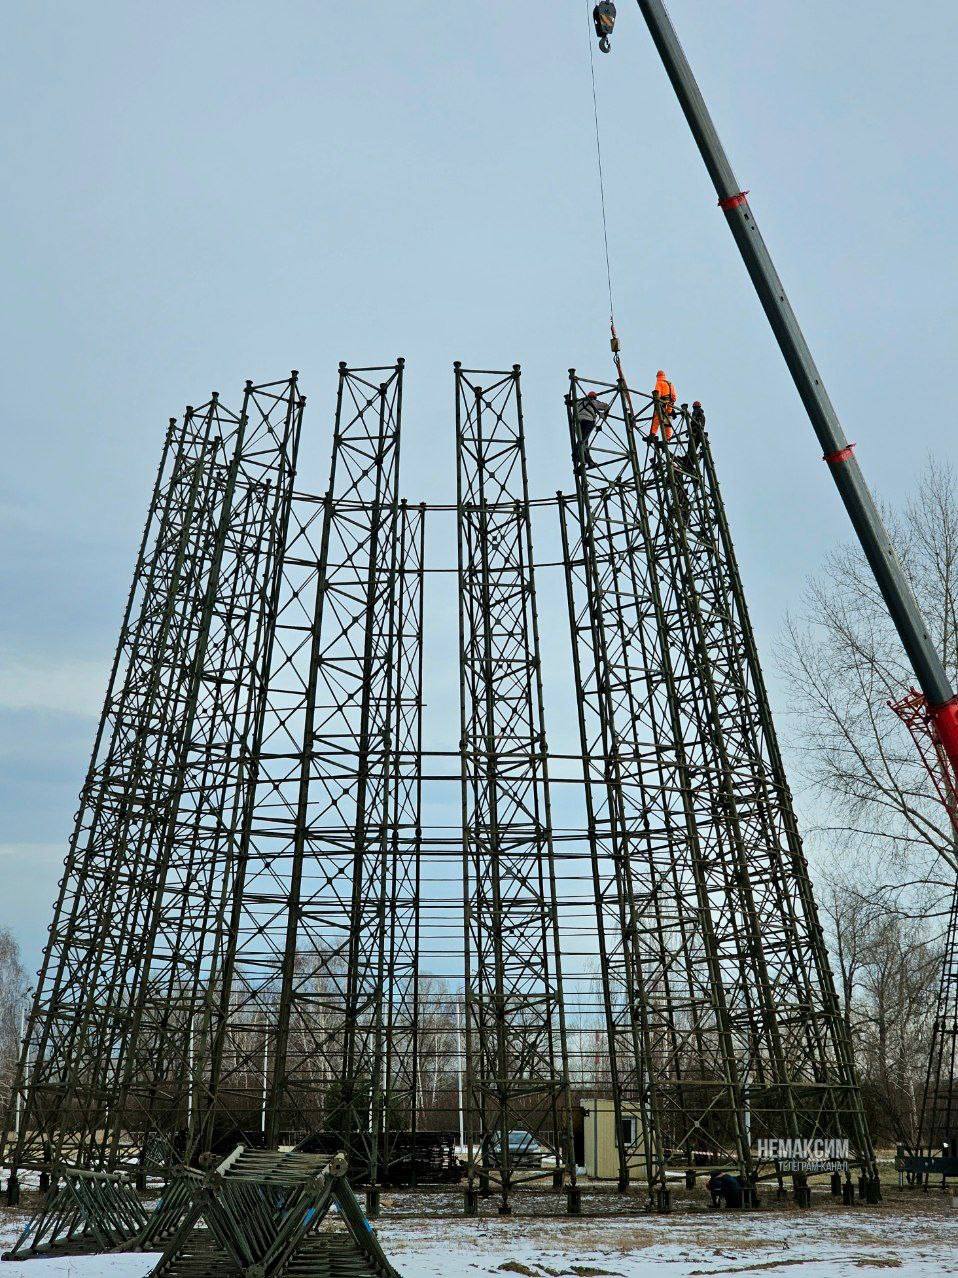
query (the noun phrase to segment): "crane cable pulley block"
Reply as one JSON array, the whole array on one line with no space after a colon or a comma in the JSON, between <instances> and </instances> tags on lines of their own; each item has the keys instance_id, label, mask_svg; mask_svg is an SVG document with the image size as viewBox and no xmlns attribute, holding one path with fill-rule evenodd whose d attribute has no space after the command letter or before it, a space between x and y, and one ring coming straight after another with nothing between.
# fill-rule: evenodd
<instances>
[{"instance_id":1,"label":"crane cable pulley block","mask_svg":"<svg viewBox=\"0 0 958 1278\"><path fill-rule=\"evenodd\" d=\"M600 50L604 53L608 53L612 50L609 39L614 28L616 17L616 6L609 0L599 0L592 11L592 17L599 43Z\"/></svg>"}]
</instances>

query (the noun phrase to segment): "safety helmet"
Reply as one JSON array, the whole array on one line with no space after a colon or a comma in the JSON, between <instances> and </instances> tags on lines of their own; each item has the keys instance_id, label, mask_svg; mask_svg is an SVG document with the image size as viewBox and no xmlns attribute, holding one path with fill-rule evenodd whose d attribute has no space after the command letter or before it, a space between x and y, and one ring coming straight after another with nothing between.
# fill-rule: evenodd
<instances>
[{"instance_id":1,"label":"safety helmet","mask_svg":"<svg viewBox=\"0 0 958 1278\"><path fill-rule=\"evenodd\" d=\"M597 394L594 390L590 390L587 394L587 397L591 399L597 398Z\"/></svg>"},{"instance_id":2,"label":"safety helmet","mask_svg":"<svg viewBox=\"0 0 958 1278\"><path fill-rule=\"evenodd\" d=\"M700 409L702 406L700 401L696 400L693 403L693 409Z\"/></svg>"},{"instance_id":3,"label":"safety helmet","mask_svg":"<svg viewBox=\"0 0 958 1278\"><path fill-rule=\"evenodd\" d=\"M666 376L665 371L659 368L656 375L658 378L662 378Z\"/></svg>"}]
</instances>

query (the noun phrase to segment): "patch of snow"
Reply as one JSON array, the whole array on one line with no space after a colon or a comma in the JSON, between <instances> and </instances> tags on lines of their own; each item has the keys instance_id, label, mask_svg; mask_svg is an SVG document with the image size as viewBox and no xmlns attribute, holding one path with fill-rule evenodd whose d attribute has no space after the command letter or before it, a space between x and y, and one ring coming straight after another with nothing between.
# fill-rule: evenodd
<instances>
[{"instance_id":1,"label":"patch of snow","mask_svg":"<svg viewBox=\"0 0 958 1278\"><path fill-rule=\"evenodd\" d=\"M452 1199L441 1201L441 1215L427 1215L428 1197L414 1203L396 1196L395 1205L386 1202L376 1229L387 1256L404 1278L723 1278L727 1275L816 1278L865 1278L880 1271L901 1278L936 1278L958 1274L958 1215L948 1199L935 1195L888 1203L881 1208L772 1210L749 1213L678 1210L666 1217L643 1215L573 1219L561 1216L464 1218L451 1212ZM135 1253L103 1256L59 1256L27 1261L25 1272L0 1267L0 1278L144 1278L156 1264L157 1255ZM13 1244L30 1213L0 1209L0 1251Z\"/></svg>"},{"instance_id":2,"label":"patch of snow","mask_svg":"<svg viewBox=\"0 0 958 1278\"><path fill-rule=\"evenodd\" d=\"M932 1275L958 1274L958 1216L933 1219L892 1215L893 1210L828 1214L697 1214L596 1221L504 1219L379 1221L376 1228L387 1256L405 1278L593 1278L693 1278L708 1275L799 1273L805 1278L850 1278L885 1269L901 1278L928 1278Z\"/></svg>"}]
</instances>

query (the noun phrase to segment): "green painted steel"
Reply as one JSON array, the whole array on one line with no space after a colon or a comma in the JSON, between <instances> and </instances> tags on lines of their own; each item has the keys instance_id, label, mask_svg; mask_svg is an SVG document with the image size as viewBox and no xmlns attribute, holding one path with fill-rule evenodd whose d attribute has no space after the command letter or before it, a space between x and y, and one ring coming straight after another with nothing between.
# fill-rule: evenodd
<instances>
[{"instance_id":1,"label":"green painted steel","mask_svg":"<svg viewBox=\"0 0 958 1278\"><path fill-rule=\"evenodd\" d=\"M239 1145L220 1165L192 1185L192 1205L149 1278L264 1278L292 1274L310 1278L329 1275L354 1275L358 1278L400 1278L382 1252L377 1238L346 1177L347 1159L342 1153L331 1158L315 1155L252 1150Z\"/></svg>"},{"instance_id":2,"label":"green painted steel","mask_svg":"<svg viewBox=\"0 0 958 1278\"><path fill-rule=\"evenodd\" d=\"M613 385L584 381L573 374L567 403L573 454L578 457L580 422L575 407L593 389L604 411L603 427L576 466L576 495L560 502L610 1065L612 1098L623 1118L628 1103L641 1114L644 1130L620 1150L620 1186L644 1177L654 1205L668 1208L668 1168L695 1168L697 1156L735 1171L747 1186L778 1171L756 1146L765 1137L849 1139L856 1165L874 1178L874 1155L789 792L707 433L685 406L678 410L670 443L650 436L656 397Z\"/></svg>"},{"instance_id":3,"label":"green painted steel","mask_svg":"<svg viewBox=\"0 0 958 1278\"><path fill-rule=\"evenodd\" d=\"M73 1253L110 1251L127 1248L148 1225L149 1213L137 1194L132 1178L122 1174L85 1171L77 1168L61 1168L55 1175L51 1188L11 1249L2 1256L3 1260L21 1260L54 1252Z\"/></svg>"}]
</instances>

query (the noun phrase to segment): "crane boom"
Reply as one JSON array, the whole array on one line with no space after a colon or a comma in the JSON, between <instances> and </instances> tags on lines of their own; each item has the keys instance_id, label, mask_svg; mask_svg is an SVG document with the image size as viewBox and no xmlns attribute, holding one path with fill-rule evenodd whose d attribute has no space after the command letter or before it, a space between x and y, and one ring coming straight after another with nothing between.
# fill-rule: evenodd
<instances>
[{"instance_id":1,"label":"crane boom","mask_svg":"<svg viewBox=\"0 0 958 1278\"><path fill-rule=\"evenodd\" d=\"M812 424L837 487L928 704L938 738L954 769L958 770L958 700L854 454L854 447L847 439L748 202L747 194L738 182L673 25L662 0L637 0L717 193L730 228Z\"/></svg>"}]
</instances>

